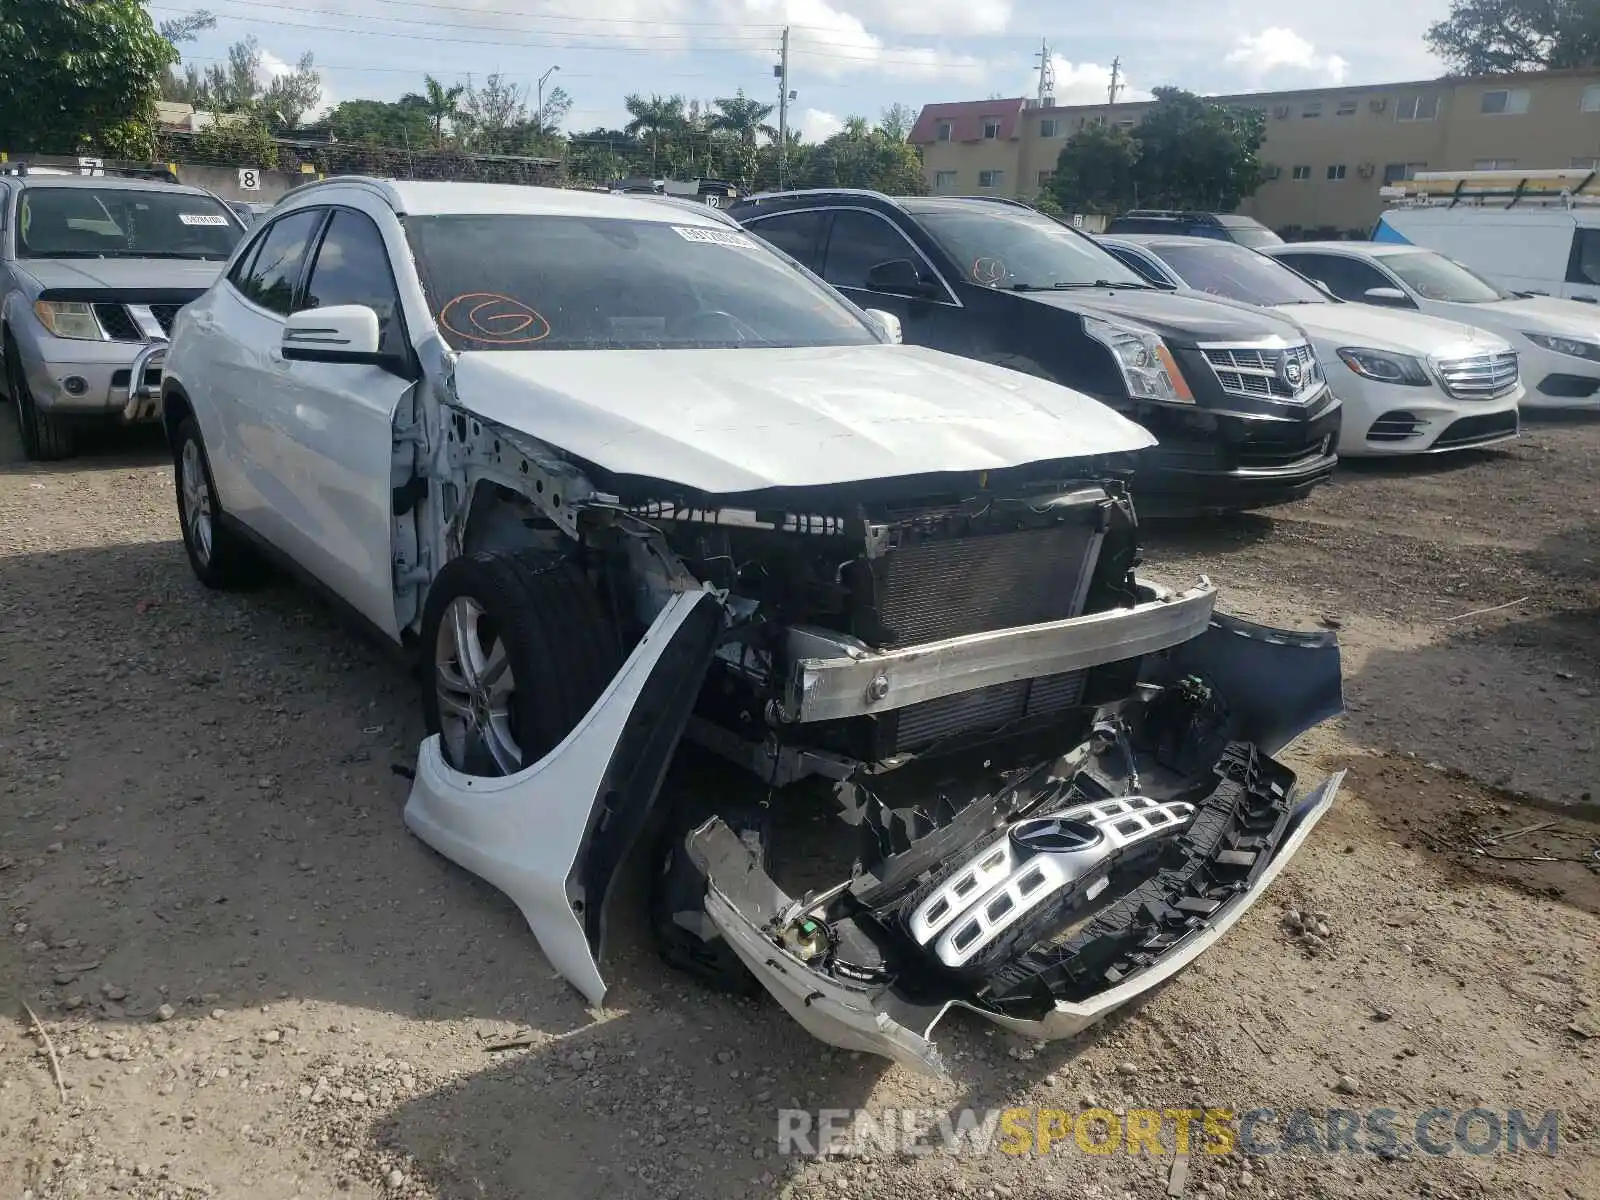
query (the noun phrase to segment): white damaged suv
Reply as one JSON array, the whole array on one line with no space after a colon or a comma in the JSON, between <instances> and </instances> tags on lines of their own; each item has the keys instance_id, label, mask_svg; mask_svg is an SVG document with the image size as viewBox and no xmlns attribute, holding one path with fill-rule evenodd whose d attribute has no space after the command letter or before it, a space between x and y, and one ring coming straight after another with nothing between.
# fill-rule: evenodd
<instances>
[{"instance_id":1,"label":"white damaged suv","mask_svg":"<svg viewBox=\"0 0 1600 1200\"><path fill-rule=\"evenodd\" d=\"M1125 457L1152 442L1142 429L1078 393L1004 368L898 344L892 320L865 312L712 209L682 201L531 188L342 178L295 190L254 230L219 282L178 317L162 387L184 541L195 572L208 587L245 585L268 560L290 565L419 662L427 726L405 819L425 842L512 896L555 969L598 1005L608 897L636 844L653 866L650 920L665 958L722 987L765 989L818 1038L942 1071L930 1032L949 1007L962 1005L1036 1038L1066 1037L1183 968L1242 916L1334 802L1338 776L1304 790L1272 753L1343 706L1335 637L1268 629L1220 614L1207 580L1176 592L1142 581ZM819 804L838 814L823 845L799 848Z\"/></svg>"}]
</instances>

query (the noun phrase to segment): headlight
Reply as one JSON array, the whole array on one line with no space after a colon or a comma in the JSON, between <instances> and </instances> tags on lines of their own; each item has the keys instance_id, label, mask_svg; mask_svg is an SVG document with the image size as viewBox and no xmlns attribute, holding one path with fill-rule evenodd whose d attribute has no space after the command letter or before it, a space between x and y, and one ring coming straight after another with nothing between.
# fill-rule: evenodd
<instances>
[{"instance_id":1,"label":"headlight","mask_svg":"<svg viewBox=\"0 0 1600 1200\"><path fill-rule=\"evenodd\" d=\"M1585 341L1573 338L1530 332L1525 332L1524 336L1532 343L1544 349L1560 354L1592 360L1600 361L1600 344Z\"/></svg>"},{"instance_id":2,"label":"headlight","mask_svg":"<svg viewBox=\"0 0 1600 1200\"><path fill-rule=\"evenodd\" d=\"M34 303L35 314L49 332L58 338L81 340L103 340L104 336L93 313L91 305L83 302L51 301L40 300Z\"/></svg>"},{"instance_id":3,"label":"headlight","mask_svg":"<svg viewBox=\"0 0 1600 1200\"><path fill-rule=\"evenodd\" d=\"M1336 352L1343 363L1359 376L1379 383L1413 386L1430 386L1432 381L1421 361L1414 356L1359 348L1341 348Z\"/></svg>"},{"instance_id":4,"label":"headlight","mask_svg":"<svg viewBox=\"0 0 1600 1200\"><path fill-rule=\"evenodd\" d=\"M1083 318L1084 332L1107 347L1117 362L1129 393L1135 398L1161 400L1193 404L1194 397L1172 354L1158 335L1087 316Z\"/></svg>"}]
</instances>

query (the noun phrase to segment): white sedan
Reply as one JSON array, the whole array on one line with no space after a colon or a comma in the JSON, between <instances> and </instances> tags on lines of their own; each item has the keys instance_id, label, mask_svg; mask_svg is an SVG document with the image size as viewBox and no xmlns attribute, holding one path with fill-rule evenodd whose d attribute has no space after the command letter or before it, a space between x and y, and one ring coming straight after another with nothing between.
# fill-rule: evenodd
<instances>
[{"instance_id":1,"label":"white sedan","mask_svg":"<svg viewBox=\"0 0 1600 1200\"><path fill-rule=\"evenodd\" d=\"M1494 334L1453 321L1344 303L1254 250L1206 238L1125 235L1099 238L1107 250L1152 281L1190 289L1218 298L1273 308L1305 329L1334 393L1343 401L1344 417L1338 450L1341 457L1415 454L1487 446L1515 439L1519 430L1518 406L1524 395L1516 354L1509 343Z\"/></svg>"},{"instance_id":2,"label":"white sedan","mask_svg":"<svg viewBox=\"0 0 1600 1200\"><path fill-rule=\"evenodd\" d=\"M1569 300L1517 295L1498 287L1455 260L1422 247L1407 244L1335 241L1296 243L1264 248L1262 252L1328 287L1339 298L1392 311L1411 311L1472 325L1508 340L1518 352L1526 388L1523 408L1600 409L1600 309Z\"/></svg>"},{"instance_id":3,"label":"white sedan","mask_svg":"<svg viewBox=\"0 0 1600 1200\"><path fill-rule=\"evenodd\" d=\"M1334 801L1337 775L1305 790L1270 754L1342 707L1335 636L1271 630L1220 613L1209 581L1176 593L1138 580L1135 509L1113 465L1153 439L1107 407L1046 380L896 342L892 321L866 312L717 212L694 202L509 186L334 179L293 191L262 220L214 287L179 316L162 386L184 542L195 574L211 588L248 585L268 560L289 566L419 660L426 728L405 819L422 840L511 895L555 969L598 1006L608 898L636 840L652 838L651 923L665 958L722 988L765 987L818 1038L939 1072L931 1029L951 1006L965 1006L1032 1038L1067 1037L1184 968L1247 912ZM832 886L791 894L767 860L791 820L768 822L774 810L821 802L840 816Z\"/></svg>"}]
</instances>

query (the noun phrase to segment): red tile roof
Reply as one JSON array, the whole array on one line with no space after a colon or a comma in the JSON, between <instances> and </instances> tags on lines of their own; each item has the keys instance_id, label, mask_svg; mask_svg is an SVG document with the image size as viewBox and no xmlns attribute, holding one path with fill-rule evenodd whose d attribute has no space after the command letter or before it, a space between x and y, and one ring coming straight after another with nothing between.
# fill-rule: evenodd
<instances>
[{"instance_id":1,"label":"red tile roof","mask_svg":"<svg viewBox=\"0 0 1600 1200\"><path fill-rule=\"evenodd\" d=\"M950 141L967 142L983 140L985 118L998 117L1001 123L998 137L1003 140L1020 137L1021 119L1025 102L1023 98L1004 99L927 105L922 110L908 138L911 144L927 144L936 142L938 126L947 121L952 126Z\"/></svg>"}]
</instances>

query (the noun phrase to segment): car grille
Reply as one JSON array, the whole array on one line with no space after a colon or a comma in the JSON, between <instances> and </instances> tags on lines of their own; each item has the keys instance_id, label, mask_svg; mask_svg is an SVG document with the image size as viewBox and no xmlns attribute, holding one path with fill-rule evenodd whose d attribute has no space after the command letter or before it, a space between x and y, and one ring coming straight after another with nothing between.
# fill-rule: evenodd
<instances>
[{"instance_id":1,"label":"car grille","mask_svg":"<svg viewBox=\"0 0 1600 1200\"><path fill-rule=\"evenodd\" d=\"M1226 394L1242 397L1303 404L1318 388L1321 381L1321 371L1311 347L1303 343L1281 349L1266 349L1255 347L1207 347L1201 350Z\"/></svg>"},{"instance_id":2,"label":"car grille","mask_svg":"<svg viewBox=\"0 0 1600 1200\"><path fill-rule=\"evenodd\" d=\"M1518 357L1515 351L1439 361L1435 364L1446 391L1453 397L1460 399L1492 399L1506 394L1517 385L1519 373Z\"/></svg>"},{"instance_id":3,"label":"car grille","mask_svg":"<svg viewBox=\"0 0 1600 1200\"><path fill-rule=\"evenodd\" d=\"M94 313L107 337L114 341L144 342L148 340L131 310L134 306L116 302L97 302L93 304ZM136 307L145 307L164 333L170 336L174 321L183 304L162 303Z\"/></svg>"},{"instance_id":4,"label":"car grille","mask_svg":"<svg viewBox=\"0 0 1600 1200\"><path fill-rule=\"evenodd\" d=\"M895 548L878 562L878 618L892 634L891 646L915 645L946 638L1068 618L1081 612L1086 584L1098 557L1099 535L1086 524L1064 523L1048 527L955 537L932 537ZM993 730L1026 718L1043 716L1078 704L1084 686L1083 671L993 686L911 706L898 712L896 748L907 752L969 730Z\"/></svg>"}]
</instances>

